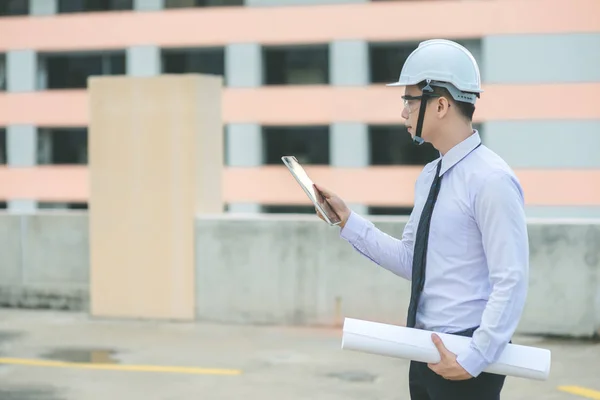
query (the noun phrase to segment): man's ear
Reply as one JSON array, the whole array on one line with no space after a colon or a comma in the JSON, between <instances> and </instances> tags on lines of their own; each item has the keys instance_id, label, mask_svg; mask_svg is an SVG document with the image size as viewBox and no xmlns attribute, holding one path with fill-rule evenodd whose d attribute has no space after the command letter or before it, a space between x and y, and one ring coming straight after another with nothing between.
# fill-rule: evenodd
<instances>
[{"instance_id":1,"label":"man's ear","mask_svg":"<svg viewBox=\"0 0 600 400\"><path fill-rule=\"evenodd\" d=\"M436 106L437 104L437 109L438 117L441 118L445 116L448 112L449 111L450 103L448 99L444 97L439 97Z\"/></svg>"}]
</instances>

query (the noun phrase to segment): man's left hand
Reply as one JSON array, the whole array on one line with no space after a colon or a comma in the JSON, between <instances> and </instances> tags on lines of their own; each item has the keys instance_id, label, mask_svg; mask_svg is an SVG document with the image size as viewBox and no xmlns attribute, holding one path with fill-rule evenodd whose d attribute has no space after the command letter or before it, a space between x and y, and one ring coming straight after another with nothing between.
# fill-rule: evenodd
<instances>
[{"instance_id":1,"label":"man's left hand","mask_svg":"<svg viewBox=\"0 0 600 400\"><path fill-rule=\"evenodd\" d=\"M448 380L466 380L473 377L456 361L457 357L454 353L450 352L444 345L441 339L437 334L433 333L432 336L432 340L439 352L441 357L440 363L434 364L429 363L427 366L437 374Z\"/></svg>"}]
</instances>

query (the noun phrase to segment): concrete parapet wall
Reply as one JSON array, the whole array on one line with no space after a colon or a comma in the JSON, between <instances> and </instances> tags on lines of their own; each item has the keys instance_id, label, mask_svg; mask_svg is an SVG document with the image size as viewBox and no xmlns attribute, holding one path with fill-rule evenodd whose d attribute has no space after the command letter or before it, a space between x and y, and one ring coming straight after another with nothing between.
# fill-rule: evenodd
<instances>
[{"instance_id":1,"label":"concrete parapet wall","mask_svg":"<svg viewBox=\"0 0 600 400\"><path fill-rule=\"evenodd\" d=\"M319 220L279 217L250 219L226 218L198 219L196 224L197 303L196 307L198 319L239 323L273 323L323 325L340 324L346 315L396 322L404 321L408 303L409 283L380 268L357 253L338 237L339 228L331 228ZM391 234L401 235L403 223L389 223L385 226Z\"/></svg>"},{"instance_id":2,"label":"concrete parapet wall","mask_svg":"<svg viewBox=\"0 0 600 400\"><path fill-rule=\"evenodd\" d=\"M198 217L195 222L196 268L195 310L197 319L218 322L252 324L339 325L345 316L401 324L405 321L409 298L410 283L379 267L359 254L339 237L338 228L331 228L313 216L268 216L242 217L237 214L212 217ZM74 212L25 215L0 214L0 307L47 308L74 310L89 310L89 258L87 214ZM529 297L518 332L577 336L591 336L600 331L600 221L531 221L529 225L531 262ZM400 238L405 222L402 218L372 217L375 224L390 235Z\"/></svg>"},{"instance_id":3,"label":"concrete parapet wall","mask_svg":"<svg viewBox=\"0 0 600 400\"><path fill-rule=\"evenodd\" d=\"M600 334L600 220L594 223L578 222L580 223L552 222L530 222L528 227L530 242L530 279L528 299L520 327L520 330L525 332L585 336Z\"/></svg>"},{"instance_id":4,"label":"concrete parapet wall","mask_svg":"<svg viewBox=\"0 0 600 400\"><path fill-rule=\"evenodd\" d=\"M88 309L89 281L88 217L86 213L71 212L69 213L45 213L25 215L0 214L0 252L1 256L0 269L0 306L5 307L62 309L79 311Z\"/></svg>"},{"instance_id":5,"label":"concrete parapet wall","mask_svg":"<svg viewBox=\"0 0 600 400\"><path fill-rule=\"evenodd\" d=\"M410 295L410 283L381 268L356 252L351 246L339 237L339 229L329 227L315 217L250 217L244 219L225 216L198 219L196 223L197 263L197 318L214 321L242 323L283 323L324 325L339 324L345 316L395 323L404 323ZM530 284L527 305L518 329L520 333L533 333L580 336L592 336L600 331L600 221L576 222L531 220L529 225L530 245ZM400 237L406 220L399 218L372 217L373 222L385 232L395 237Z\"/></svg>"}]
</instances>

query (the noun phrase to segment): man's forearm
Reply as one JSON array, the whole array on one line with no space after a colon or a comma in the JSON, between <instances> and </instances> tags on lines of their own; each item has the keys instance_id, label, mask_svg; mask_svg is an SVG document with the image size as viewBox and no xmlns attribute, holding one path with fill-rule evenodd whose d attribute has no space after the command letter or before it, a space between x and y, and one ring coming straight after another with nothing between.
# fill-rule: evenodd
<instances>
[{"instance_id":1,"label":"man's forearm","mask_svg":"<svg viewBox=\"0 0 600 400\"><path fill-rule=\"evenodd\" d=\"M341 237L350 243L355 249L375 263L399 276L409 280L411 279L412 263L412 244L407 240L401 240L394 238L378 229L369 221L355 213L351 213L350 217L340 232Z\"/></svg>"},{"instance_id":2,"label":"man's forearm","mask_svg":"<svg viewBox=\"0 0 600 400\"><path fill-rule=\"evenodd\" d=\"M465 351L457 355L457 362L474 377L478 376L483 370L496 361L511 339L517 327L524 306L527 290L526 278L516 272L506 278L505 287L501 284L492 293L483 314L480 326L473 335L469 348Z\"/></svg>"}]
</instances>

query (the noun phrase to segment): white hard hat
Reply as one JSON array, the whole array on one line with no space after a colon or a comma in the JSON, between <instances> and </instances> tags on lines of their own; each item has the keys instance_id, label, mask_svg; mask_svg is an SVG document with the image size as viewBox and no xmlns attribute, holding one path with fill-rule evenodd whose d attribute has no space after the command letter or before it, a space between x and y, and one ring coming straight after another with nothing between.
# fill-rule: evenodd
<instances>
[{"instance_id":1,"label":"white hard hat","mask_svg":"<svg viewBox=\"0 0 600 400\"><path fill-rule=\"evenodd\" d=\"M473 56L466 48L455 42L443 39L432 39L420 43L418 47L408 57L404 64L398 81L386 86L404 86L417 84L426 80L432 86L446 87L455 100L474 104L479 93L482 93L480 73L477 63Z\"/></svg>"}]
</instances>

